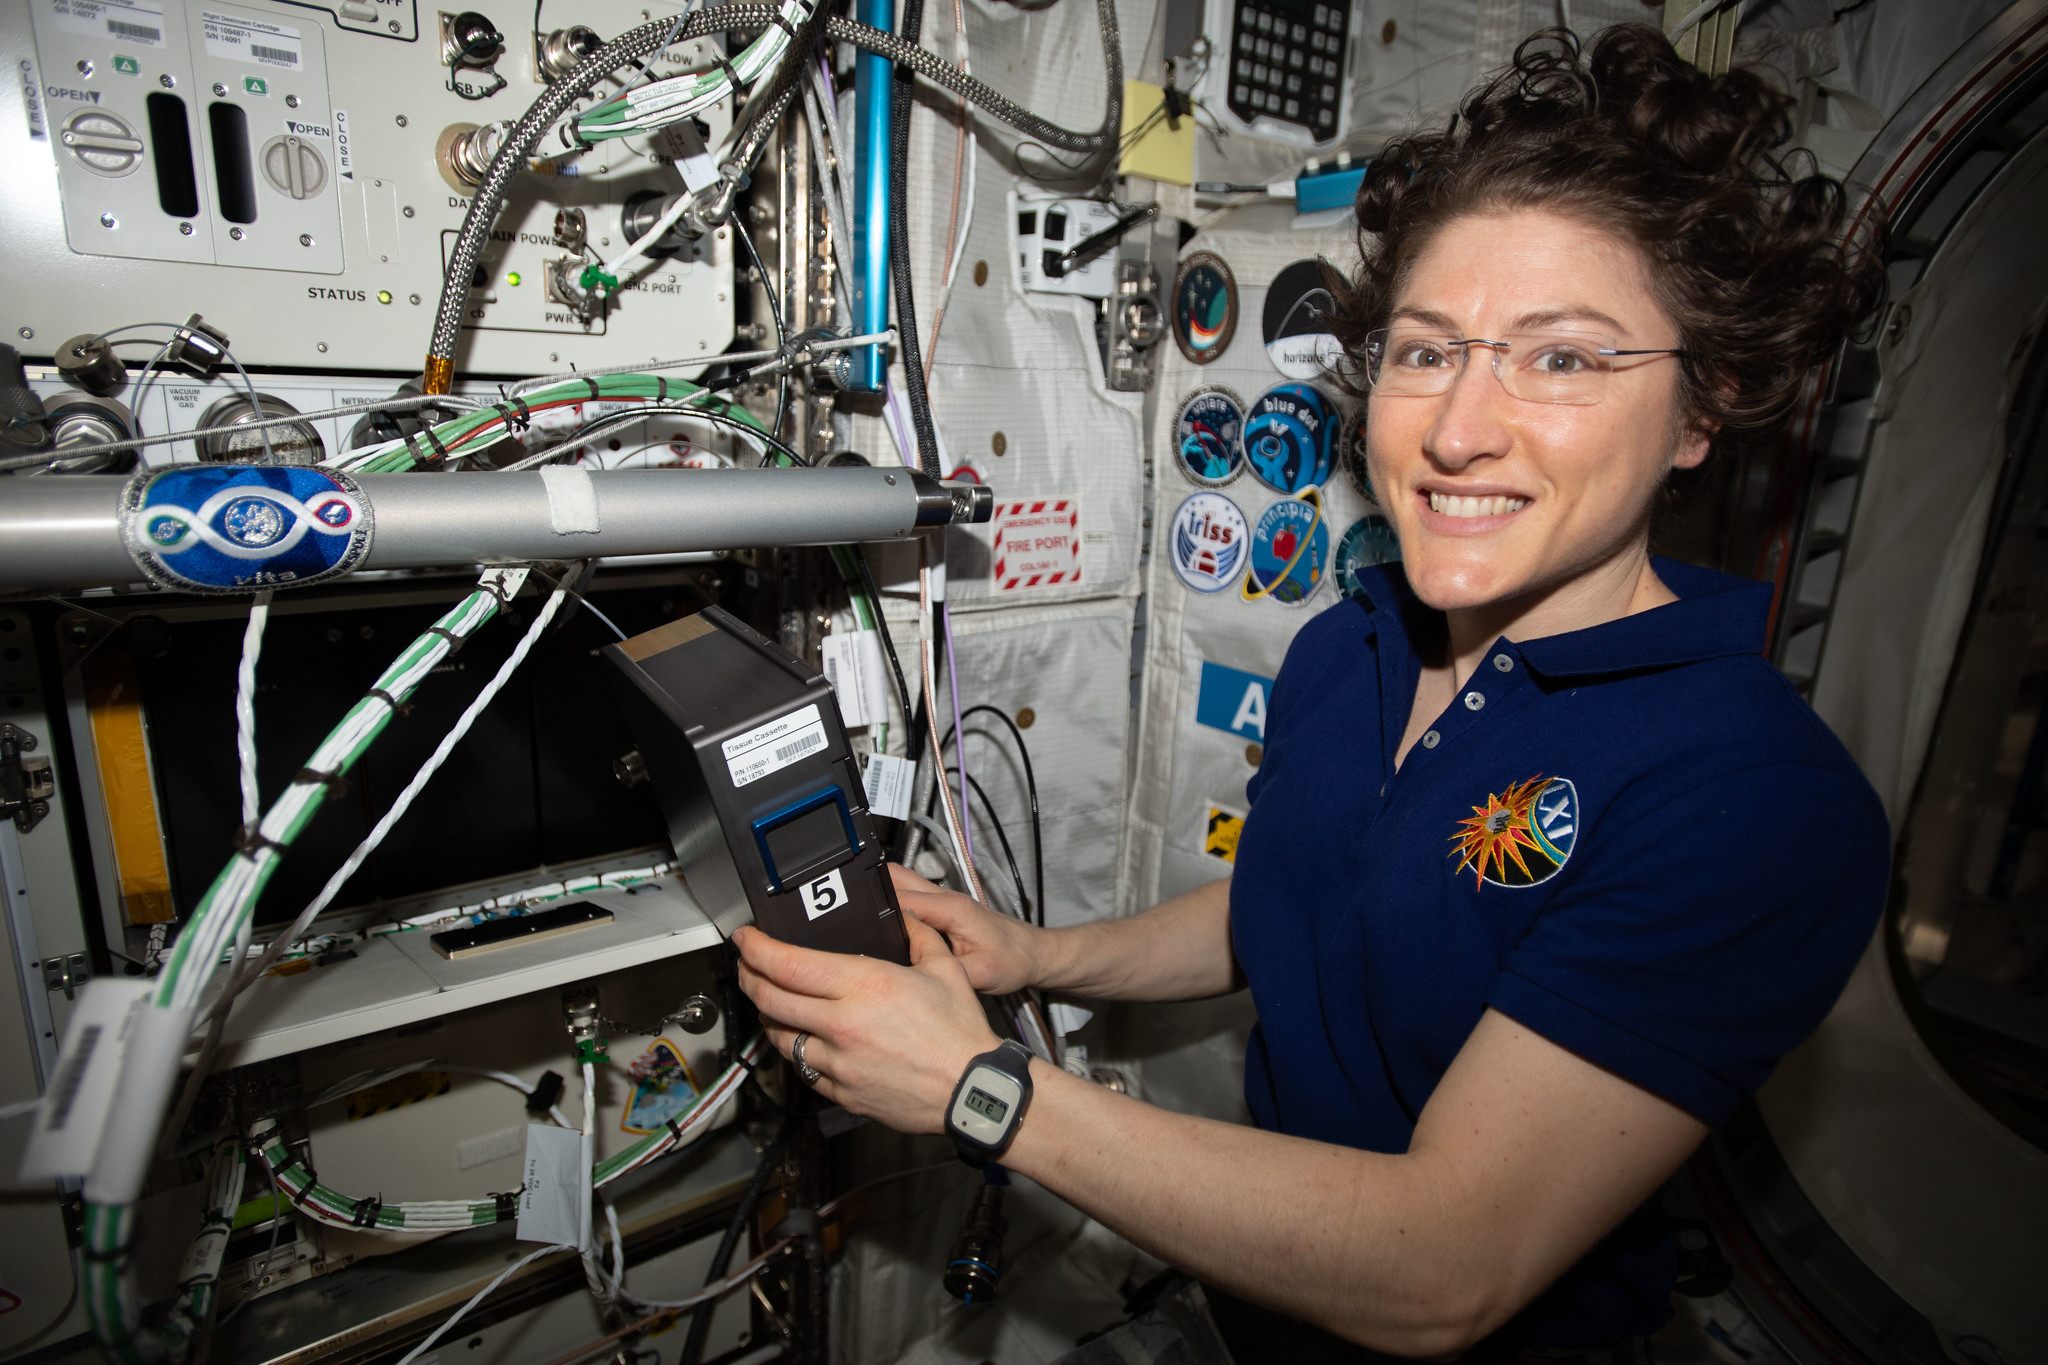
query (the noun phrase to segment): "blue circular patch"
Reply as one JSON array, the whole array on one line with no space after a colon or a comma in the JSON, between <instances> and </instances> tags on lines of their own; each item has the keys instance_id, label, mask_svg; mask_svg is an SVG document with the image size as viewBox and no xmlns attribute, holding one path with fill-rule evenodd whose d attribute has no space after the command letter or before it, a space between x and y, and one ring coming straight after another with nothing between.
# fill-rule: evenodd
<instances>
[{"instance_id":1,"label":"blue circular patch","mask_svg":"<svg viewBox=\"0 0 2048 1365\"><path fill-rule=\"evenodd\" d=\"M302 586L342 575L359 566L368 549L373 528L369 504L353 479L332 470L302 466L181 465L140 471L128 484L121 503L124 538L137 565L148 579L170 589L209 594L243 593L269 587Z\"/></svg>"},{"instance_id":2,"label":"blue circular patch","mask_svg":"<svg viewBox=\"0 0 2048 1365\"><path fill-rule=\"evenodd\" d=\"M1182 471L1191 481L1204 486L1221 486L1235 480L1243 472L1245 457L1241 440L1244 417L1243 401L1226 388L1200 389L1183 402L1176 425L1176 456Z\"/></svg>"},{"instance_id":3,"label":"blue circular patch","mask_svg":"<svg viewBox=\"0 0 2048 1365\"><path fill-rule=\"evenodd\" d=\"M1397 561L1401 558L1399 544L1391 524L1384 516L1369 514L1354 522L1339 540L1332 562L1332 572L1338 591L1346 596L1360 597L1365 595L1357 577L1359 569L1379 564Z\"/></svg>"},{"instance_id":4,"label":"blue circular patch","mask_svg":"<svg viewBox=\"0 0 2048 1365\"><path fill-rule=\"evenodd\" d=\"M1168 534L1168 546L1176 574L1188 588L1205 595L1220 592L1229 587L1244 566L1248 527L1242 512L1228 497L1216 492L1198 492L1185 499L1174 515Z\"/></svg>"},{"instance_id":5,"label":"blue circular patch","mask_svg":"<svg viewBox=\"0 0 2048 1365\"><path fill-rule=\"evenodd\" d=\"M1245 601L1254 601L1264 597L1291 606L1302 606L1316 593L1326 575L1328 563L1328 531L1322 520L1320 501L1312 492L1310 499L1284 499L1271 505L1260 516L1251 535L1250 568L1240 592Z\"/></svg>"},{"instance_id":6,"label":"blue circular patch","mask_svg":"<svg viewBox=\"0 0 2048 1365\"><path fill-rule=\"evenodd\" d=\"M1298 495L1307 488L1323 486L1329 475L1338 415L1330 401L1317 389L1305 383L1288 383L1269 389L1253 403L1244 427L1243 442L1250 466L1259 479L1283 494Z\"/></svg>"}]
</instances>

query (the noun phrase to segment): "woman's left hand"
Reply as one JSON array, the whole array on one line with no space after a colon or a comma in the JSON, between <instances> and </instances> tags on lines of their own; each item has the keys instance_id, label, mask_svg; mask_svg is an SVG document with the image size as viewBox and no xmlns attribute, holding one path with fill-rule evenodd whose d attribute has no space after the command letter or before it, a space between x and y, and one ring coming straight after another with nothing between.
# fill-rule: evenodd
<instances>
[{"instance_id":1,"label":"woman's left hand","mask_svg":"<svg viewBox=\"0 0 2048 1365\"><path fill-rule=\"evenodd\" d=\"M772 1045L789 1057L797 1032L809 1033L804 1060L823 1075L812 1088L848 1110L909 1134L940 1133L954 1087L973 1057L999 1045L974 991L941 934L904 912L911 959L909 968L866 957L812 950L780 941L749 925L733 934L740 955L739 982L762 1015Z\"/></svg>"}]
</instances>

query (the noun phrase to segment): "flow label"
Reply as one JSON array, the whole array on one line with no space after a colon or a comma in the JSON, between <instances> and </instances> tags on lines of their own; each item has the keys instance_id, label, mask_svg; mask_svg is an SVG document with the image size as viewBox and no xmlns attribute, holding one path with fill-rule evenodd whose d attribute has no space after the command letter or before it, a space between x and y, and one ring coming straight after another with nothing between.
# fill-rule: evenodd
<instances>
[{"instance_id":1,"label":"flow label","mask_svg":"<svg viewBox=\"0 0 2048 1365\"><path fill-rule=\"evenodd\" d=\"M582 1245L582 1227L577 1213L581 1188L577 1170L581 1156L581 1134L571 1129L543 1124L531 1124L526 1131L525 1177L520 1196L516 1230L517 1240L576 1246Z\"/></svg>"},{"instance_id":2,"label":"flow label","mask_svg":"<svg viewBox=\"0 0 2048 1365\"><path fill-rule=\"evenodd\" d=\"M50 0L52 17L58 27L74 33L96 38L105 37L132 44L153 48L164 46L162 6L157 0Z\"/></svg>"},{"instance_id":3,"label":"flow label","mask_svg":"<svg viewBox=\"0 0 2048 1365\"><path fill-rule=\"evenodd\" d=\"M827 740L817 704L811 704L724 742L722 749L735 788L743 787L826 747Z\"/></svg>"},{"instance_id":4,"label":"flow label","mask_svg":"<svg viewBox=\"0 0 2048 1365\"><path fill-rule=\"evenodd\" d=\"M239 18L215 11L202 9L201 14L206 50L213 56L294 71L302 66L300 30L265 20Z\"/></svg>"}]
</instances>

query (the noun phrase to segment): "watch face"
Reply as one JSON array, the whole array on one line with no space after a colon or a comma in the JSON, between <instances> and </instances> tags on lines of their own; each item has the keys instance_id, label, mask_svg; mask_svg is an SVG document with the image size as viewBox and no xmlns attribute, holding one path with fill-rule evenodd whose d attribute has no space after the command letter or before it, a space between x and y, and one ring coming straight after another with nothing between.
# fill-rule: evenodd
<instances>
[{"instance_id":1,"label":"watch face","mask_svg":"<svg viewBox=\"0 0 2048 1365\"><path fill-rule=\"evenodd\" d=\"M1013 1124L1024 1091L1017 1080L994 1067L984 1064L971 1067L959 1088L948 1113L948 1127L958 1136L983 1147L996 1148L1003 1144Z\"/></svg>"},{"instance_id":2,"label":"watch face","mask_svg":"<svg viewBox=\"0 0 2048 1365\"><path fill-rule=\"evenodd\" d=\"M966 1092L962 1102L964 1107L1000 1125L1006 1120L1011 1106L1006 1102L977 1087L970 1087Z\"/></svg>"}]
</instances>

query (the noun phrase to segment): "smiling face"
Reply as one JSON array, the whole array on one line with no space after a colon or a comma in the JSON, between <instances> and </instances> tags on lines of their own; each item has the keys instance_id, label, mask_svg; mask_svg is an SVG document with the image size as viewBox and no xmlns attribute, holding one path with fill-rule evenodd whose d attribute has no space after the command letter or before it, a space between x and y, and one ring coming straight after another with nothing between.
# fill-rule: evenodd
<instances>
[{"instance_id":1,"label":"smiling face","mask_svg":"<svg viewBox=\"0 0 2048 1365\"><path fill-rule=\"evenodd\" d=\"M1413 397L1374 390L1369 406L1368 461L1373 485L1397 531L1405 573L1423 603L1447 612L1610 588L1626 594L1647 570L1647 537L1653 501L1669 471L1704 460L1709 438L1686 423L1679 399L1678 357L1660 354L1616 358L1597 404L1547 403L1511 396L1492 369L1494 351L1476 345L1448 393ZM1395 295L1388 325L1468 339L1535 332L1595 335L1624 350L1677 347L1680 333L1653 295L1645 261L1634 245L1574 218L1544 209L1464 216L1443 226L1415 260ZM1502 372L1527 355L1501 357Z\"/></svg>"}]
</instances>

